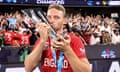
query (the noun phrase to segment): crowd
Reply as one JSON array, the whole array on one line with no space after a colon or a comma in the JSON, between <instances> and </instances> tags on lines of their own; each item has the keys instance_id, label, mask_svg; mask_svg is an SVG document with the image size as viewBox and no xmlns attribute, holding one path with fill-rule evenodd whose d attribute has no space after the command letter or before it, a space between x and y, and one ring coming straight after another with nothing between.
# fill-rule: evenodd
<instances>
[{"instance_id":1,"label":"crowd","mask_svg":"<svg viewBox=\"0 0 120 72\"><path fill-rule=\"evenodd\" d=\"M71 13L66 15L66 21L64 29L65 33L67 31L76 35L80 37L85 45L90 45L107 44L120 44L120 25L118 21L116 21L116 19L105 16L99 15L90 16L88 15L84 16L79 13L73 14ZM37 31L36 26L37 26L36 22L34 22L32 18L30 18L22 13L21 11L13 11L15 12L5 13L1 13L0 16L0 45L3 46L15 46L28 45L26 46L34 45L35 42L40 36Z\"/></svg>"},{"instance_id":2,"label":"crowd","mask_svg":"<svg viewBox=\"0 0 120 72\"><path fill-rule=\"evenodd\" d=\"M100 14L93 16L87 16L83 17L82 15L78 14L74 15L74 16L69 18L68 21L68 23L74 33L80 36L81 39L82 37L82 39L84 43L84 44L89 45L104 44L120 44L120 26L118 22L117 23L116 19L110 18L106 16L107 17L102 17L102 15L98 15Z\"/></svg>"},{"instance_id":3,"label":"crowd","mask_svg":"<svg viewBox=\"0 0 120 72\"><path fill-rule=\"evenodd\" d=\"M37 32L36 30L35 32L35 25L32 21L32 20L25 17L22 12L18 11L14 12L9 14L7 13L3 15L1 13L0 18L0 26L1 36L0 34L1 38L0 36L1 42L2 42L4 46L12 46L10 45L14 46L18 46L25 45L30 46L28 45L33 45L37 38L38 37Z\"/></svg>"}]
</instances>

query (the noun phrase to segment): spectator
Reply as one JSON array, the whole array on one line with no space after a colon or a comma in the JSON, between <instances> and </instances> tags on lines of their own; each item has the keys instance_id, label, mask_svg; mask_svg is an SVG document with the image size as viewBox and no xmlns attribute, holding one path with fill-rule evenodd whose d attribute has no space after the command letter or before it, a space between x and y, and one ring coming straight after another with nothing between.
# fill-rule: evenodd
<instances>
[{"instance_id":1,"label":"spectator","mask_svg":"<svg viewBox=\"0 0 120 72\"><path fill-rule=\"evenodd\" d=\"M9 44L9 46L12 45L12 42L15 36L13 35L15 34L13 30L14 29L10 29L3 32L3 33L5 37L5 39L4 44L8 46Z\"/></svg>"},{"instance_id":2,"label":"spectator","mask_svg":"<svg viewBox=\"0 0 120 72\"><path fill-rule=\"evenodd\" d=\"M32 32L28 29L29 30L22 32L24 33L20 35L21 39L21 45L26 46L30 46L30 38L32 34Z\"/></svg>"},{"instance_id":3,"label":"spectator","mask_svg":"<svg viewBox=\"0 0 120 72\"><path fill-rule=\"evenodd\" d=\"M120 44L120 34L118 29L114 29L116 30L113 30L112 37L112 43L115 44Z\"/></svg>"},{"instance_id":4,"label":"spectator","mask_svg":"<svg viewBox=\"0 0 120 72\"><path fill-rule=\"evenodd\" d=\"M100 38L98 34L99 33L93 33L91 36L90 41L90 45L96 45L100 44Z\"/></svg>"},{"instance_id":5,"label":"spectator","mask_svg":"<svg viewBox=\"0 0 120 72\"><path fill-rule=\"evenodd\" d=\"M108 31L102 31L102 44L108 45L106 44L111 44L112 39L111 36Z\"/></svg>"}]
</instances>

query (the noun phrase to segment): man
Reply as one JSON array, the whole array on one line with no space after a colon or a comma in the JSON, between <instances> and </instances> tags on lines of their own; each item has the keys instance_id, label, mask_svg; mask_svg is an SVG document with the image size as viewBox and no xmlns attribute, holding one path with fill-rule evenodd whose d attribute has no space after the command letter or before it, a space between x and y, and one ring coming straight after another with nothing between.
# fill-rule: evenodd
<instances>
[{"instance_id":1,"label":"man","mask_svg":"<svg viewBox=\"0 0 120 72\"><path fill-rule=\"evenodd\" d=\"M3 31L4 37L5 37L4 44L10 46L8 45L12 45L13 39L14 41L15 34L13 29L11 27L9 30Z\"/></svg>"},{"instance_id":2,"label":"man","mask_svg":"<svg viewBox=\"0 0 120 72\"><path fill-rule=\"evenodd\" d=\"M62 36L63 31L63 27L65 18L65 10L63 6L55 4L53 4L49 6L47 14L47 18L49 22L54 29L57 33L57 35L60 41L59 41L52 39L48 38L50 30L50 28L47 24L43 23L39 23L38 29L40 34L40 40L37 41L34 47L34 49L25 60L25 68L26 72L32 72L35 67L41 62L41 68L42 72L90 72L90 68L89 63L87 59L85 54L85 50L81 40L77 37L72 34L65 34L65 37ZM47 44L46 42L47 40Z\"/></svg>"},{"instance_id":3,"label":"man","mask_svg":"<svg viewBox=\"0 0 120 72\"><path fill-rule=\"evenodd\" d=\"M28 29L29 30L22 32L24 33L20 35L21 41L21 45L31 46L30 45L30 37L32 36L32 32Z\"/></svg>"}]
</instances>

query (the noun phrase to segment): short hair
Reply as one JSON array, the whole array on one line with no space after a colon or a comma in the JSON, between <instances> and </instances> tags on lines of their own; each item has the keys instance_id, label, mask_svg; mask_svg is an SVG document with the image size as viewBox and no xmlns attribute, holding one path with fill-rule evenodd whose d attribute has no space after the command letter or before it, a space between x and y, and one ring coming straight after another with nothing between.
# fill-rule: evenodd
<instances>
[{"instance_id":1,"label":"short hair","mask_svg":"<svg viewBox=\"0 0 120 72\"><path fill-rule=\"evenodd\" d=\"M48 10L54 8L63 12L65 18L66 12L66 11L63 5L57 4L51 4L50 6L49 4Z\"/></svg>"}]
</instances>

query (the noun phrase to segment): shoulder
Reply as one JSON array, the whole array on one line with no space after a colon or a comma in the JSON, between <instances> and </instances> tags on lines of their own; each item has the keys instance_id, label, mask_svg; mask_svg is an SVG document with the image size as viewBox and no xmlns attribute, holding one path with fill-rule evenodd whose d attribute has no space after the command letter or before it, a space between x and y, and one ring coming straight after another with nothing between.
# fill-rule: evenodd
<instances>
[{"instance_id":1,"label":"shoulder","mask_svg":"<svg viewBox=\"0 0 120 72\"><path fill-rule=\"evenodd\" d=\"M71 33L67 35L71 36L70 37L72 42L73 41L77 41L80 40L81 42L81 39L73 34Z\"/></svg>"},{"instance_id":2,"label":"shoulder","mask_svg":"<svg viewBox=\"0 0 120 72\"><path fill-rule=\"evenodd\" d=\"M81 38L74 35L75 34L69 33L71 34L67 34L70 36L71 40L71 45L74 46L72 45L77 46L77 45L83 47L84 47L84 45L81 39L79 39Z\"/></svg>"}]
</instances>

